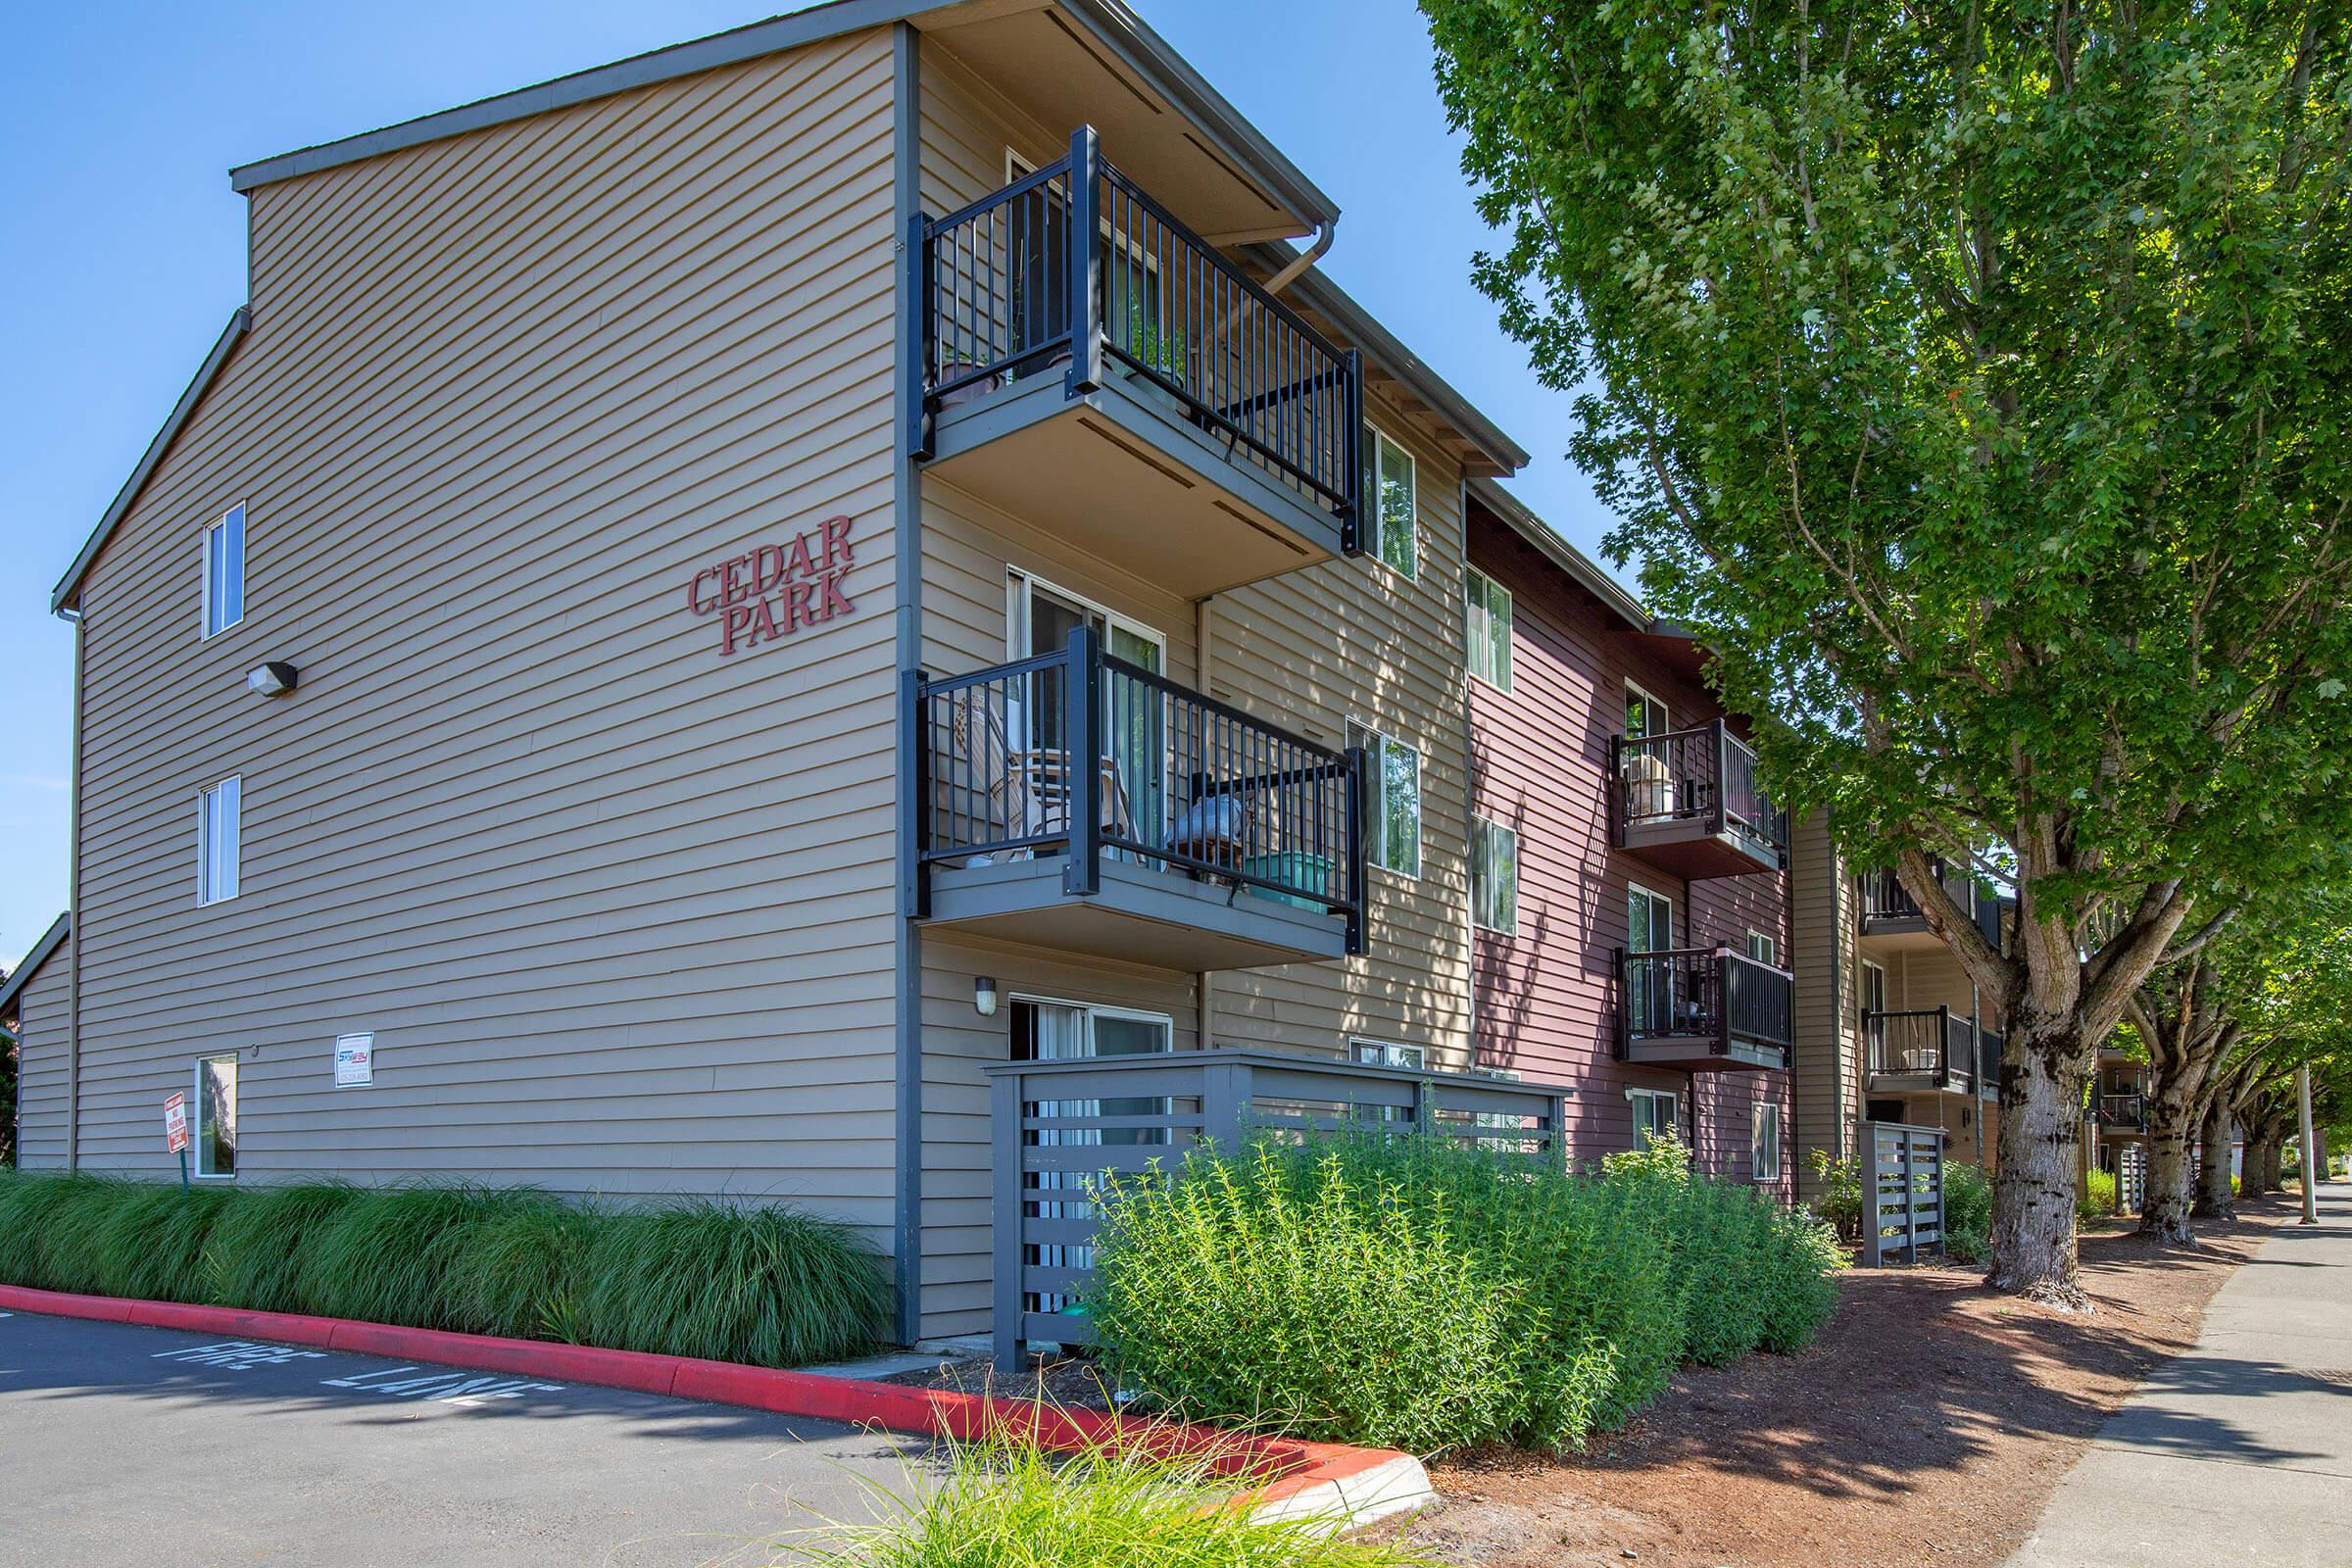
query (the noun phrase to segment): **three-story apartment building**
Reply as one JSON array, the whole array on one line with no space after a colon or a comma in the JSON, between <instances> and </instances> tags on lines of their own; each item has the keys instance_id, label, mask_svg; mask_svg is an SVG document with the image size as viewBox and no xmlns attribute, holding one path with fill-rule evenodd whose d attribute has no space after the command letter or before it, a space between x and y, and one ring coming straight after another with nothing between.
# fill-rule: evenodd
<instances>
[{"instance_id":1,"label":"three-story apartment building","mask_svg":"<svg viewBox=\"0 0 2352 1568\"><path fill-rule=\"evenodd\" d=\"M1206 1125L1253 1052L1325 1065L1306 1099L1413 1095L1433 1075L1483 1136L1517 1128L1582 1156L1677 1125L1714 1168L1784 1186L1793 1031L1786 833L1698 681L1695 655L1488 484L1526 455L1316 270L1337 208L1142 24L1110 0L844 0L233 172L250 207L251 293L56 592L76 632L73 924L8 986L25 1023L25 1163L162 1174L161 1102L191 1097L198 1179L466 1177L617 1197L707 1192L798 1202L859 1227L896 1261L906 1340L952 1340L1056 1309L1080 1245L1057 1190L1097 1150ZM1004 1094L1012 1064L1174 1062L1191 1053L1199 1089L1038 1102Z\"/></svg>"}]
</instances>

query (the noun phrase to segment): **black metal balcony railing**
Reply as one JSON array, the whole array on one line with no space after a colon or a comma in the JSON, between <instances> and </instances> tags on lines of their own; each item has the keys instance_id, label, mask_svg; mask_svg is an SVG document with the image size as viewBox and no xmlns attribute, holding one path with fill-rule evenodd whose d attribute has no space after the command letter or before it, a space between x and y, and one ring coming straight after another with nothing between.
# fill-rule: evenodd
<instances>
[{"instance_id":1,"label":"black metal balcony railing","mask_svg":"<svg viewBox=\"0 0 2352 1568\"><path fill-rule=\"evenodd\" d=\"M1793 975L1730 950L1717 948L1620 954L1622 1000L1620 1019L1621 1039L1630 1046L1652 1040L1704 1038L1717 1042L1717 1054L1727 1054L1735 1041L1788 1050L1793 1047Z\"/></svg>"},{"instance_id":2,"label":"black metal balcony railing","mask_svg":"<svg viewBox=\"0 0 2352 1568\"><path fill-rule=\"evenodd\" d=\"M2146 1123L2144 1095L2135 1093L2099 1094L2096 1101L2098 1121L2101 1126L2122 1130L2140 1131L2145 1129Z\"/></svg>"},{"instance_id":3,"label":"black metal balcony railing","mask_svg":"<svg viewBox=\"0 0 2352 1568\"><path fill-rule=\"evenodd\" d=\"M1359 750L1332 751L1103 652L1097 632L1081 625L1062 650L956 677L907 679L918 855L923 864L1022 858L1066 850L1065 891L1076 897L1099 892L1101 859L1106 855L1211 878L1347 918L1348 951L1360 952L1364 886Z\"/></svg>"},{"instance_id":4,"label":"black metal balcony railing","mask_svg":"<svg viewBox=\"0 0 2352 1568\"><path fill-rule=\"evenodd\" d=\"M1972 1020L1941 1006L1931 1009L1863 1012L1861 1022L1869 1073L1875 1077L1927 1077L1938 1084L1967 1083L1978 1069L1980 1042Z\"/></svg>"},{"instance_id":5,"label":"black metal balcony railing","mask_svg":"<svg viewBox=\"0 0 2352 1568\"><path fill-rule=\"evenodd\" d=\"M1917 903L1890 867L1862 872L1857 878L1861 916L1866 934L1896 929L1925 929L1925 918ZM1971 873L1951 874L1941 858L1931 858L1931 867L1988 942L2005 951L2004 914L2011 902L1981 886Z\"/></svg>"},{"instance_id":6,"label":"black metal balcony railing","mask_svg":"<svg viewBox=\"0 0 2352 1568\"><path fill-rule=\"evenodd\" d=\"M1348 552L1356 550L1362 417L1360 359L1339 349L1102 158L1094 129L1074 132L1069 155L941 220L916 219L909 234L922 326L913 451L931 452L930 422L940 409L1028 377L1059 370L1073 396L1102 383L1107 356L1176 397L1191 419L1272 477L1339 517Z\"/></svg>"},{"instance_id":7,"label":"black metal balcony railing","mask_svg":"<svg viewBox=\"0 0 2352 1568\"><path fill-rule=\"evenodd\" d=\"M1732 835L1759 858L1786 865L1788 837L1787 813L1773 805L1759 783L1755 754L1718 719L1702 727L1655 736L1612 738L1612 773L1618 798L1621 829L1646 828L1675 823L1699 824L1712 833Z\"/></svg>"},{"instance_id":8,"label":"black metal balcony railing","mask_svg":"<svg viewBox=\"0 0 2352 1568\"><path fill-rule=\"evenodd\" d=\"M1980 1029L1978 1044L1978 1087L1981 1095L1997 1095L2000 1082L2001 1059L2006 1045L2003 1034L1987 1029Z\"/></svg>"}]
</instances>

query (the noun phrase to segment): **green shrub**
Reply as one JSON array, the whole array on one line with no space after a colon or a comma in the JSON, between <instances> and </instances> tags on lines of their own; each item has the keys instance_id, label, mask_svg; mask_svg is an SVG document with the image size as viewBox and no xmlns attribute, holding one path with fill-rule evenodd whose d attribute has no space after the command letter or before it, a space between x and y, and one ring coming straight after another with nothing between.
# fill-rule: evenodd
<instances>
[{"instance_id":1,"label":"green shrub","mask_svg":"<svg viewBox=\"0 0 2352 1568\"><path fill-rule=\"evenodd\" d=\"M1808 1161L1817 1183L1817 1193L1809 1204L1821 1219L1833 1225L1840 1237L1859 1238L1863 1208L1863 1187L1858 1156L1834 1157L1826 1148L1817 1147L1808 1152Z\"/></svg>"},{"instance_id":2,"label":"green shrub","mask_svg":"<svg viewBox=\"0 0 2352 1568\"><path fill-rule=\"evenodd\" d=\"M778 1366L840 1357L865 1348L884 1330L891 1294L872 1250L846 1229L775 1207L684 1201L637 1211L568 1204L538 1191L415 1182L368 1190L339 1183L194 1189L83 1175L0 1173L0 1283L574 1342Z\"/></svg>"},{"instance_id":3,"label":"green shrub","mask_svg":"<svg viewBox=\"0 0 2352 1568\"><path fill-rule=\"evenodd\" d=\"M1956 1261L1971 1264L1982 1261L1988 1254L1992 1205L1991 1182L1981 1166L1954 1161L1944 1167L1944 1233L1947 1256Z\"/></svg>"},{"instance_id":4,"label":"green shrub","mask_svg":"<svg viewBox=\"0 0 2352 1568\"><path fill-rule=\"evenodd\" d=\"M834 1527L823 1540L798 1546L787 1560L832 1568L1122 1568L1139 1563L1160 1568L1418 1568L1429 1561L1399 1546L1346 1539L1326 1519L1262 1517L1228 1505L1236 1485L1214 1475L1214 1453L1189 1458L1150 1457L1148 1435L1116 1453L1101 1446L1073 1455L1042 1452L1034 1445L951 1446L944 1477L890 1499L887 1522L865 1527Z\"/></svg>"},{"instance_id":5,"label":"green shrub","mask_svg":"<svg viewBox=\"0 0 2352 1568\"><path fill-rule=\"evenodd\" d=\"M1827 1229L1744 1185L1692 1178L1685 1152L1670 1144L1612 1160L1599 1180L1433 1138L1365 1136L1293 1147L1267 1141L1237 1156L1197 1153L1170 1179L1124 1182L1106 1210L1090 1311L1108 1369L1158 1404L1223 1419L1275 1419L1311 1436L1426 1450L1498 1438L1564 1448L1621 1420L1656 1396L1680 1361L1802 1346L1836 1303L1828 1275L1843 1258Z\"/></svg>"},{"instance_id":6,"label":"green shrub","mask_svg":"<svg viewBox=\"0 0 2352 1568\"><path fill-rule=\"evenodd\" d=\"M2077 1223L2090 1226L2113 1216L2117 1204L2117 1179L2113 1173L2100 1170L2088 1171L2084 1189L2077 1196Z\"/></svg>"},{"instance_id":7,"label":"green shrub","mask_svg":"<svg viewBox=\"0 0 2352 1568\"><path fill-rule=\"evenodd\" d=\"M866 1250L847 1229L796 1211L693 1199L623 1214L591 1229L576 1290L577 1332L585 1344L783 1367L840 1358L865 1348L884 1332L890 1304L888 1285Z\"/></svg>"}]
</instances>

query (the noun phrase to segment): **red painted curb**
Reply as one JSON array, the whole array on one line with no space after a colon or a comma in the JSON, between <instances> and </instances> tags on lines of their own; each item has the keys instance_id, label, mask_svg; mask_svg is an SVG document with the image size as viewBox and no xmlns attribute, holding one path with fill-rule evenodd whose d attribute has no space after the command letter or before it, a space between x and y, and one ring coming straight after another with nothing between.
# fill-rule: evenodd
<instances>
[{"instance_id":1,"label":"red painted curb","mask_svg":"<svg viewBox=\"0 0 2352 1568\"><path fill-rule=\"evenodd\" d=\"M233 1336L677 1396L865 1427L965 1440L1011 1433L1057 1451L1142 1441L1157 1451L1213 1453L1220 1476L1267 1478L1250 1496L1255 1506L1368 1472L1402 1456L1394 1451L1260 1437L1170 1422L1126 1423L1113 1416L1015 1399L661 1354L438 1331L305 1315L70 1294L0 1285L0 1309Z\"/></svg>"}]
</instances>

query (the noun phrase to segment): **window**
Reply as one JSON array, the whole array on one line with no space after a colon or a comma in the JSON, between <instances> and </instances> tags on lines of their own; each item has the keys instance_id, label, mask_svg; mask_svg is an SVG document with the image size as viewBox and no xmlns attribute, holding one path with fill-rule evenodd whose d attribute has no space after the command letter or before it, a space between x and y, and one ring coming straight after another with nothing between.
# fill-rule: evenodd
<instances>
[{"instance_id":1,"label":"window","mask_svg":"<svg viewBox=\"0 0 2352 1568\"><path fill-rule=\"evenodd\" d=\"M1626 685L1626 706L1625 734L1628 739L1638 739L1670 733L1671 721L1668 706L1629 681Z\"/></svg>"},{"instance_id":2,"label":"window","mask_svg":"<svg viewBox=\"0 0 2352 1568\"><path fill-rule=\"evenodd\" d=\"M245 525L244 511L240 503L206 527L204 534L203 633L207 638L241 621L244 587Z\"/></svg>"},{"instance_id":3,"label":"window","mask_svg":"<svg viewBox=\"0 0 2352 1568\"><path fill-rule=\"evenodd\" d=\"M1363 821L1368 862L1408 877L1419 877L1421 862L1421 764L1418 750L1350 721L1349 742L1365 752Z\"/></svg>"},{"instance_id":4,"label":"window","mask_svg":"<svg viewBox=\"0 0 2352 1568\"><path fill-rule=\"evenodd\" d=\"M1473 925L1509 936L1517 934L1516 906L1517 896L1516 832L1511 829L1476 816L1472 817L1471 893Z\"/></svg>"},{"instance_id":5,"label":"window","mask_svg":"<svg viewBox=\"0 0 2352 1568\"><path fill-rule=\"evenodd\" d=\"M1426 1052L1424 1047L1387 1043L1357 1037L1350 1039L1348 1045L1349 1058L1353 1063L1422 1071L1426 1066Z\"/></svg>"},{"instance_id":6,"label":"window","mask_svg":"<svg viewBox=\"0 0 2352 1568\"><path fill-rule=\"evenodd\" d=\"M1781 1108L1777 1103L1759 1102L1754 1106L1751 1133L1751 1167L1754 1180L1759 1183L1778 1183L1782 1178Z\"/></svg>"},{"instance_id":7,"label":"window","mask_svg":"<svg viewBox=\"0 0 2352 1568\"><path fill-rule=\"evenodd\" d=\"M1758 962L1778 967L1779 963L1777 941L1774 937L1750 928L1745 933L1746 956Z\"/></svg>"},{"instance_id":8,"label":"window","mask_svg":"<svg viewBox=\"0 0 2352 1568\"><path fill-rule=\"evenodd\" d=\"M235 898L239 889L239 849L241 807L241 777L235 774L203 791L200 797L198 904L211 904Z\"/></svg>"},{"instance_id":9,"label":"window","mask_svg":"<svg viewBox=\"0 0 2352 1568\"><path fill-rule=\"evenodd\" d=\"M194 1174L199 1177L223 1178L236 1174L238 1058L231 1054L200 1059L196 1064L193 1102L194 1121L191 1140L195 1155Z\"/></svg>"},{"instance_id":10,"label":"window","mask_svg":"<svg viewBox=\"0 0 2352 1568\"><path fill-rule=\"evenodd\" d=\"M1363 495L1365 514L1370 530L1364 542L1369 551L1390 567L1409 578L1417 576L1417 496L1414 459L1378 429L1367 426L1364 456Z\"/></svg>"},{"instance_id":11,"label":"window","mask_svg":"<svg viewBox=\"0 0 2352 1568\"><path fill-rule=\"evenodd\" d=\"M1678 1137L1678 1098L1674 1092L1631 1089L1626 1092L1631 1104L1635 1147L1645 1150L1658 1140Z\"/></svg>"},{"instance_id":12,"label":"window","mask_svg":"<svg viewBox=\"0 0 2352 1568\"><path fill-rule=\"evenodd\" d=\"M1509 591L1473 567L1466 570L1466 634L1467 665L1471 674L1507 693L1512 685L1512 598Z\"/></svg>"}]
</instances>

